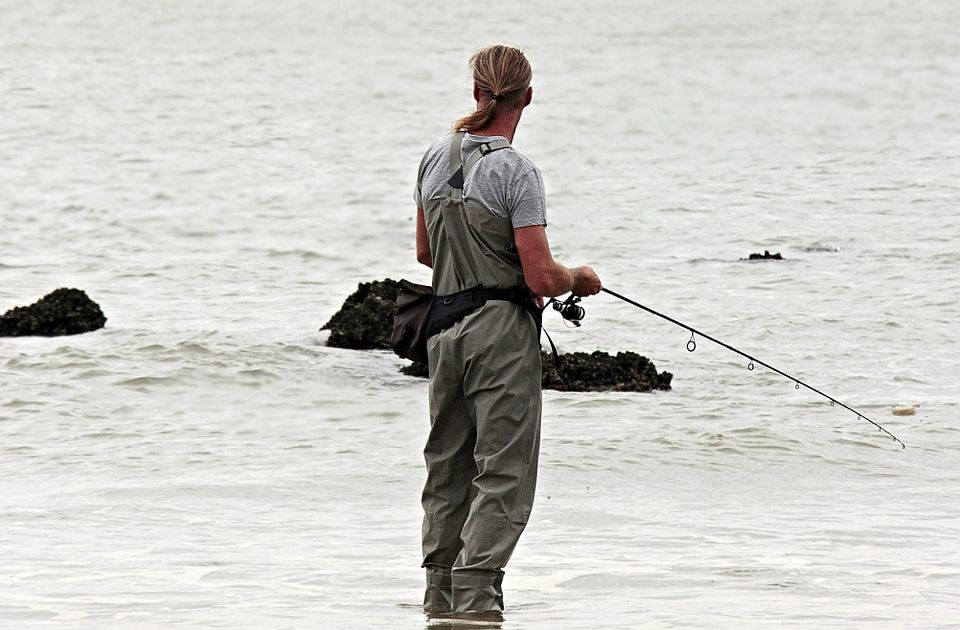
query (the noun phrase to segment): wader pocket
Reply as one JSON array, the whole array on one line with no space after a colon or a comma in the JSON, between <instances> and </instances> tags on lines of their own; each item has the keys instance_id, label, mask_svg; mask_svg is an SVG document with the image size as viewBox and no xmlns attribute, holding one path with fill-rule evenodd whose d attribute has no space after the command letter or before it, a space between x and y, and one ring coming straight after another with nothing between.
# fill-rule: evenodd
<instances>
[{"instance_id":1,"label":"wader pocket","mask_svg":"<svg viewBox=\"0 0 960 630\"><path fill-rule=\"evenodd\" d=\"M391 339L391 345L394 351L398 356L425 364L427 361L426 336L425 331L434 298L432 287L412 283L401 279L397 302L397 307Z\"/></svg>"}]
</instances>

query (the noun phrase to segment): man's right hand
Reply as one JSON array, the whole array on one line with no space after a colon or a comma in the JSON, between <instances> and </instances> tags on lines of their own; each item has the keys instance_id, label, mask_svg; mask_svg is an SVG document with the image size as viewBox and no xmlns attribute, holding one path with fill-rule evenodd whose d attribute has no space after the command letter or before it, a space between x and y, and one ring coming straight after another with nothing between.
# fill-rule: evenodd
<instances>
[{"instance_id":1,"label":"man's right hand","mask_svg":"<svg viewBox=\"0 0 960 630\"><path fill-rule=\"evenodd\" d=\"M601 290L602 286L600 279L592 268L588 266L581 266L570 269L574 276L574 284L571 290L574 295L581 297L597 294Z\"/></svg>"}]
</instances>

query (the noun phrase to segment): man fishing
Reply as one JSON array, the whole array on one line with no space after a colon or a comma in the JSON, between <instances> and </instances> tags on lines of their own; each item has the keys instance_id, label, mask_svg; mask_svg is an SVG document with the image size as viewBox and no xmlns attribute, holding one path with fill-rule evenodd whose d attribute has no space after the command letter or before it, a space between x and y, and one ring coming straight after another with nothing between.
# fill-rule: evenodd
<instances>
[{"instance_id":1,"label":"man fishing","mask_svg":"<svg viewBox=\"0 0 960 630\"><path fill-rule=\"evenodd\" d=\"M503 571L530 516L536 483L541 417L540 311L533 302L570 292L580 297L598 293L602 285L596 273L588 266L568 268L553 259L546 234L545 194L542 179L534 164L510 146L523 112L532 100L532 68L521 50L496 44L476 52L470 60L476 110L455 122L452 133L437 139L422 156L414 198L417 206L416 248L418 261L432 268L432 287L437 297L428 325L430 433L424 451L428 477L423 491L422 566L427 570L423 609L431 616L500 620L504 606L502 588Z\"/></svg>"}]
</instances>

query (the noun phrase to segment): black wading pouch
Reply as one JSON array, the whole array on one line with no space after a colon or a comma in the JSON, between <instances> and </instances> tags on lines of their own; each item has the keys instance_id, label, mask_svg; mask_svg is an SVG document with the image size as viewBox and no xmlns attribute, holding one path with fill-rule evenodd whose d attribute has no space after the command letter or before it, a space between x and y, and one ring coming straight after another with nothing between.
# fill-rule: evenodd
<instances>
[{"instance_id":1,"label":"black wading pouch","mask_svg":"<svg viewBox=\"0 0 960 630\"><path fill-rule=\"evenodd\" d=\"M452 294L443 296L436 296L428 320L425 337L427 338L453 325L480 308L486 303L483 287L478 286Z\"/></svg>"},{"instance_id":2,"label":"black wading pouch","mask_svg":"<svg viewBox=\"0 0 960 630\"><path fill-rule=\"evenodd\" d=\"M400 288L397 299L397 307L391 339L391 345L395 353L400 357L427 364L426 336L425 332L434 297L433 291L430 286L415 284L405 280L399 280Z\"/></svg>"}]
</instances>

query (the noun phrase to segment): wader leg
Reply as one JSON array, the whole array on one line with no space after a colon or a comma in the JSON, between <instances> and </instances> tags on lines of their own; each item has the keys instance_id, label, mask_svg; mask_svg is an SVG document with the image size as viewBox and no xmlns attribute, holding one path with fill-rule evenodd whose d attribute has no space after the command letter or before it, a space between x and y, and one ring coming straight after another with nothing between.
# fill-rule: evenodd
<instances>
[{"instance_id":1,"label":"wader leg","mask_svg":"<svg viewBox=\"0 0 960 630\"><path fill-rule=\"evenodd\" d=\"M478 344L467 343L463 385L469 408L476 422L477 439L474 456L479 471L473 482L476 492L461 534L463 546L452 570L453 612L503 611L502 569L507 563L529 518L534 497L539 452L541 405L541 369L535 327L529 316L513 305L503 305L523 321L509 321L509 311L501 317L489 319L470 333ZM487 334L499 337L497 344L489 345Z\"/></svg>"},{"instance_id":2,"label":"wader leg","mask_svg":"<svg viewBox=\"0 0 960 630\"><path fill-rule=\"evenodd\" d=\"M462 370L451 342L444 334L438 334L427 340L431 376L429 390L429 402L431 427L424 453L427 470L427 477L422 496L424 515L422 530L423 566L426 570L426 588L423 609L429 614L450 611L451 595L451 569L461 549L460 537L473 495L471 482L477 471L473 453L476 440L476 432L463 395L460 377Z\"/></svg>"}]
</instances>

